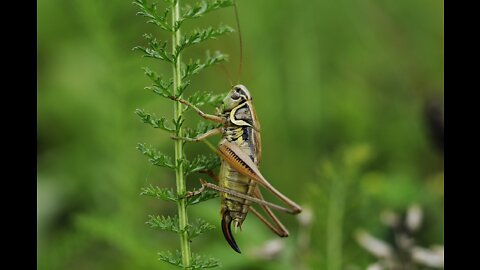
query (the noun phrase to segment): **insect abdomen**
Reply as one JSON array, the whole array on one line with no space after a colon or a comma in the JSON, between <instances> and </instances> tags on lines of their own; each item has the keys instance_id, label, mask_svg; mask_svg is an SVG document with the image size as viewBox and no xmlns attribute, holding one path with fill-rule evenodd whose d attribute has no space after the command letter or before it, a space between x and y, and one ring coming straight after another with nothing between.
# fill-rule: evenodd
<instances>
[{"instance_id":1,"label":"insect abdomen","mask_svg":"<svg viewBox=\"0 0 480 270\"><path fill-rule=\"evenodd\" d=\"M235 192L252 196L256 183L247 177L239 173L225 162L223 162L220 169L220 173L219 177L220 181L219 185ZM226 209L221 211L228 211L230 215L234 221L238 222L238 227L242 224L248 212L248 207L250 204L250 202L244 199L239 198L229 194L222 193L222 204L224 209Z\"/></svg>"},{"instance_id":2,"label":"insect abdomen","mask_svg":"<svg viewBox=\"0 0 480 270\"><path fill-rule=\"evenodd\" d=\"M226 239L233 249L240 253L240 251L231 233L231 225L233 222L235 229L240 228L247 215L251 202L247 200L229 194L223 193L221 195L222 207L221 213L222 217L222 229ZM219 174L219 185L232 191L250 196L252 197L257 183L248 177L240 173L229 165L227 161L222 161L222 162ZM252 136L246 136L252 132L250 128L236 127L234 128L230 128L226 133L224 139L230 142L237 144L248 156L253 157L255 156L255 150L252 143Z\"/></svg>"}]
</instances>

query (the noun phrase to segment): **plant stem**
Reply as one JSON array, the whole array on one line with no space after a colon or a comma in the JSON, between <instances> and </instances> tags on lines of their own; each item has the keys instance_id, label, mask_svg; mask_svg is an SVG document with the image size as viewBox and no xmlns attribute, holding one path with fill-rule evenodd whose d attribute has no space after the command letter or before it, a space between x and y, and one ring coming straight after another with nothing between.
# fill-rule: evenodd
<instances>
[{"instance_id":1,"label":"plant stem","mask_svg":"<svg viewBox=\"0 0 480 270\"><path fill-rule=\"evenodd\" d=\"M183 197L186 193L186 183L184 175L182 160L183 160L183 141L179 140L175 140L175 145L176 177L177 194L180 198L177 203L178 209L179 226L180 232L179 234L182 257L182 263L185 269L189 268L191 261L190 243L188 239L188 230L187 232L188 219L186 206L186 198ZM175 97L181 84L181 58L179 53L174 62L173 69L173 93ZM178 21L180 16L179 0L177 0L172 2L172 26L174 26L176 21ZM172 35L172 52L175 52L177 46L180 42L181 34L178 28ZM182 104L179 102L174 102L174 117L178 122L182 116ZM177 132L177 136L183 137L181 125Z\"/></svg>"}]
</instances>

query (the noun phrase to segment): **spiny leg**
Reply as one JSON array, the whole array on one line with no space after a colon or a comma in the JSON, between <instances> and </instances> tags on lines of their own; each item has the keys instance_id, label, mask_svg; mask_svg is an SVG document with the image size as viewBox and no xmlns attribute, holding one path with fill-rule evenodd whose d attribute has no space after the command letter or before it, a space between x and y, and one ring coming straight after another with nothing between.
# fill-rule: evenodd
<instances>
[{"instance_id":1,"label":"spiny leg","mask_svg":"<svg viewBox=\"0 0 480 270\"><path fill-rule=\"evenodd\" d=\"M283 230L273 225L264 217L255 209L251 206L249 206L249 210L263 223L268 227L276 234L281 237L286 237L289 235L288 232L289 231Z\"/></svg>"},{"instance_id":2,"label":"spiny leg","mask_svg":"<svg viewBox=\"0 0 480 270\"><path fill-rule=\"evenodd\" d=\"M262 205L261 206L262 208L273 221L275 225L273 225L257 212L254 210L254 214L271 229L278 235L281 237L287 237L289 234L288 230L285 227L272 211L268 206ZM259 199L264 200L260 190L257 185L254 191L254 195L259 198ZM254 208L250 207L251 211Z\"/></svg>"},{"instance_id":3,"label":"spiny leg","mask_svg":"<svg viewBox=\"0 0 480 270\"><path fill-rule=\"evenodd\" d=\"M207 114L202 111L197 107L186 100L178 98L172 96L171 99L179 102L188 106L193 109L202 117L207 120L209 120L215 122L224 124L226 121L227 120L223 117L218 116L209 114Z\"/></svg>"},{"instance_id":4,"label":"spiny leg","mask_svg":"<svg viewBox=\"0 0 480 270\"><path fill-rule=\"evenodd\" d=\"M210 183L207 182L202 179L200 179L201 184L202 186L199 190L187 193L187 197L195 196L201 193L207 188L211 189L231 195L240 198L257 203L260 205L264 205L280 211L292 214L295 214L295 210L290 209L271 203L267 201L263 200L234 191L227 188L221 187L214 184Z\"/></svg>"}]
</instances>

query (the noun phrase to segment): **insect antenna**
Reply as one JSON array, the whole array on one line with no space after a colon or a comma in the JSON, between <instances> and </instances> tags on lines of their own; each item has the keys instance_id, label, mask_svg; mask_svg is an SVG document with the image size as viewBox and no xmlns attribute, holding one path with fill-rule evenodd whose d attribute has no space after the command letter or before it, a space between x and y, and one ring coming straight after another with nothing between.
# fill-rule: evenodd
<instances>
[{"instance_id":1,"label":"insect antenna","mask_svg":"<svg viewBox=\"0 0 480 270\"><path fill-rule=\"evenodd\" d=\"M238 31L239 43L239 54L240 58L238 74L238 80L237 84L240 83L241 74L243 65L243 45L241 32L239 18L238 13L237 2L238 1L234 0L234 7L236 22Z\"/></svg>"},{"instance_id":2,"label":"insect antenna","mask_svg":"<svg viewBox=\"0 0 480 270\"><path fill-rule=\"evenodd\" d=\"M221 64L219 65L224 73L225 73L226 77L227 77L231 87L233 87L234 86L229 72L225 65L223 63L219 63Z\"/></svg>"}]
</instances>

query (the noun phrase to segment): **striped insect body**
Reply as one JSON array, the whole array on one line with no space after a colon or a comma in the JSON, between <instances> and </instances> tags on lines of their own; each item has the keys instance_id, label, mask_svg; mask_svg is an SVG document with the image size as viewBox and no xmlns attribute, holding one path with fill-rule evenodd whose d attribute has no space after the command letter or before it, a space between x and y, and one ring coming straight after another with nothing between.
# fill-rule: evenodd
<instances>
[{"instance_id":1,"label":"striped insect body","mask_svg":"<svg viewBox=\"0 0 480 270\"><path fill-rule=\"evenodd\" d=\"M203 118L223 124L221 127L211 130L194 138L176 138L191 141L200 141L214 135L221 134L222 138L219 143L217 153L221 158L221 164L218 176L218 185L202 181L202 188L195 192L189 193L190 197L198 194L207 188L215 190L221 193L221 225L224 236L231 247L239 253L241 252L233 236L231 229L232 224L235 230L240 229L249 212L251 212L257 217L275 233L281 237L285 237L289 235L288 231L271 210L273 209L292 214L297 214L301 212L301 207L277 190L267 181L258 168L261 155L261 146L260 125L253 106L251 94L244 85L235 85L224 99L218 115L208 115L187 101L180 99L176 100L193 108ZM263 187L285 203L287 208L264 200L259 187ZM253 207L254 203L261 207L267 218Z\"/></svg>"}]
</instances>

